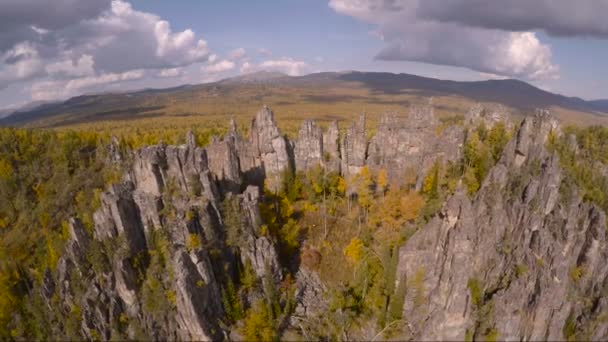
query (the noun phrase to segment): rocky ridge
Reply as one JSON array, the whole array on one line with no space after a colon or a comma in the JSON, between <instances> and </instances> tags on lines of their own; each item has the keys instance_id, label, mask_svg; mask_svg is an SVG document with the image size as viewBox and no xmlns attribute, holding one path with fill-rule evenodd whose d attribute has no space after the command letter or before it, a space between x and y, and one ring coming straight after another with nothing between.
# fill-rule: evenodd
<instances>
[{"instance_id":1,"label":"rocky ridge","mask_svg":"<svg viewBox=\"0 0 608 342\"><path fill-rule=\"evenodd\" d=\"M252 122L249 138L240 136L233 121L229 132L223 138L215 137L206 148L197 147L191 134L185 146L149 146L134 152L131 165L121 183L110 186L101 196L101 206L95 214L92 238L77 219L70 220L70 238L60 263L58 280L46 279L46 288L59 287L62 303L78 303L82 310L81 332L85 338L120 338L113 329L119 316L137 323L138 329L131 328L124 337L132 339L147 336L154 339L215 340L231 337L222 320L226 309L221 299L224 286L246 264L252 266L258 286L268 279L278 283L284 276L275 241L260 232L262 221L259 208L264 186L277 191L285 172L303 171L319 165L350 178L366 166L373 170L386 169L390 177L398 181L406 169L415 169L419 180L436 160L444 162L460 159L466 128L458 125L442 127L430 107L412 108L408 121L389 114L382 118L376 134L368 141L364 114L340 137L338 122L331 123L325 132L312 121L305 121L294 143L281 135L271 110L264 106ZM399 280L408 284L403 316L408 318L411 339L463 339L469 335L480 338L493 332L506 339L560 339L564 322L572 319L593 331L589 337L596 338L607 335L599 313L606 312L602 284L592 277L605 281L608 269L599 262L605 257L605 213L576 196L567 206L560 200L561 173L557 157L544 147L549 134L559 134L559 125L545 113L525 119L474 199L459 190L445 203L442 212L414 235L400 251ZM324 285L313 271L302 268L297 274L296 309L292 321L315 314L328 305L323 300ZM106 267L85 267L92 244L108 246ZM496 110L486 115L483 109L473 109L464 121L491 124L507 114ZM151 309L145 294L159 289L167 299L167 311ZM155 283L142 282L142 275L159 264L171 271ZM576 266L585 270L579 280L571 280L569 275ZM591 305L583 300L563 301L566 296L592 298ZM73 289L76 278L85 280L85 289ZM238 241L227 232L238 225ZM113 160L127 159L116 150Z\"/></svg>"},{"instance_id":2,"label":"rocky ridge","mask_svg":"<svg viewBox=\"0 0 608 342\"><path fill-rule=\"evenodd\" d=\"M410 338L424 340L455 340L493 338L504 340L559 340L572 337L574 326L580 326L585 339L604 340L608 333L608 323L604 318L608 309L605 297L608 281L608 268L603 261L608 256L605 213L594 205L584 201L574 188L570 194L562 184L564 178L558 156L546 147L549 137L562 134L558 123L545 112L540 110L535 116L525 118L514 137L508 144L499 162L490 172L478 193L471 199L462 188L447 200L441 213L415 234L400 251L399 274L408 289L404 309L404 317L408 317Z\"/></svg>"}]
</instances>

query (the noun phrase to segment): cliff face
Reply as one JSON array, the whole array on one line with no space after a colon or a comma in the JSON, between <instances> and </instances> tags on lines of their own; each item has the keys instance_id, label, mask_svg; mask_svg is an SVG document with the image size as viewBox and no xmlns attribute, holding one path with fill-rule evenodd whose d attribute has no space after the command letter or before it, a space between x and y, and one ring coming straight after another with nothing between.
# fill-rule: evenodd
<instances>
[{"instance_id":1,"label":"cliff face","mask_svg":"<svg viewBox=\"0 0 608 342\"><path fill-rule=\"evenodd\" d=\"M82 309L82 331L87 338L118 338L112 328L118 317L137 322L141 331L128 331L127 338L147 336L158 339L200 340L221 339L223 335L220 325L224 312L220 287L228 275L235 272L239 264L250 263L260 283L268 271L277 282L282 278L277 254L273 241L259 234L261 221L258 205L260 194L258 187L249 186L239 195L244 176L240 171L235 142L227 139L223 141L216 140L206 149L195 147L192 143L182 146L154 146L143 148L135 153L132 167L122 183L113 185L101 195L101 207L94 215L94 241L89 241L79 221L71 220L67 252L60 261L58 285L63 287L60 298L65 302L76 302ZM231 245L227 240L227 225L221 209L224 197L234 203L233 214L239 221L239 245ZM91 242L111 246L105 250L108 259L99 261L108 268L98 270L85 268L88 258L86 254ZM85 279L86 289L84 294L76 294L71 283L75 277ZM268 161L274 163L270 170L277 171L277 159ZM166 306L160 308L155 302L165 302ZM144 275L154 270L153 279ZM264 150L267 156L277 152ZM49 278L49 287L55 286ZM271 141L265 147L273 146Z\"/></svg>"},{"instance_id":2,"label":"cliff face","mask_svg":"<svg viewBox=\"0 0 608 342\"><path fill-rule=\"evenodd\" d=\"M277 191L285 171L303 171L318 165L347 177L357 174L365 165L373 170L386 169L390 178L399 179L407 168L413 168L421 179L434 161L458 161L465 138L465 126L441 126L430 108L413 108L407 121L388 115L381 120L377 133L368 143L363 115L340 138L336 121L324 132L311 121L304 122L294 143L281 135L270 109L265 107L254 118L248 139L240 136L233 121L226 137L216 138L205 148L196 147L191 133L185 146L150 146L134 152L131 165L122 180L101 194L101 207L95 212L92 239L78 219L70 220L66 252L59 262L57 279L45 277L45 290L50 304L55 287L65 311L75 305L81 308L79 330L85 338L144 338L180 340L216 340L234 336L225 327L226 306L222 299L228 284L246 264L252 267L255 284L252 296L262 296L268 278L276 285L285 278L276 241L264 234L260 206L264 184ZM608 281L605 213L583 200L575 191L566 194L558 158L545 147L550 135L560 135L559 125L545 113L525 119L473 199L460 189L445 202L442 211L409 239L399 253L398 282L405 282L407 290L403 310L410 338L432 340L479 338L493 334L503 339L562 339L572 324L583 328L593 340L607 336L605 285ZM291 324L318 314L330 306L324 295L327 290L315 272L304 268L297 273L294 311ZM500 112L475 109L464 120L470 124L485 123L490 125L503 117ZM117 334L116 327L131 322L124 335ZM117 151L112 160L125 160Z\"/></svg>"},{"instance_id":3,"label":"cliff face","mask_svg":"<svg viewBox=\"0 0 608 342\"><path fill-rule=\"evenodd\" d=\"M608 304L604 296L608 278L606 228L605 213L593 205L583 201L575 189L570 193L562 183L564 178L557 155L548 151L545 146L549 135L560 135L559 125L544 112L524 120L514 138L508 144L499 162L490 172L478 193L471 199L461 190L447 200L440 214L417 232L400 251L399 273L408 290L404 307L404 317L408 318L410 334L414 339L433 340L461 340L469 338L481 339L489 335L502 340L560 340L571 336L575 325L583 328L580 336L586 339L605 339L608 327L605 317Z\"/></svg>"}]
</instances>

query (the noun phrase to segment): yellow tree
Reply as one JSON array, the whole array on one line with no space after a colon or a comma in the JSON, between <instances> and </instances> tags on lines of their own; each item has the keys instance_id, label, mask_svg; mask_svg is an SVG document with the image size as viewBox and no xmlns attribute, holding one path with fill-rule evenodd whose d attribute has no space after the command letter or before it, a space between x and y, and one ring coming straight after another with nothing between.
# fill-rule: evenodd
<instances>
[{"instance_id":1,"label":"yellow tree","mask_svg":"<svg viewBox=\"0 0 608 342\"><path fill-rule=\"evenodd\" d=\"M381 169L378 171L376 183L377 187L377 191L381 193L384 199L384 196L387 190L388 186L388 175L386 169Z\"/></svg>"},{"instance_id":2,"label":"yellow tree","mask_svg":"<svg viewBox=\"0 0 608 342\"><path fill-rule=\"evenodd\" d=\"M364 166L361 170L357 178L357 199L359 204L364 210L365 215L367 216L367 211L373 203L373 192L372 194L373 179L371 174L367 166Z\"/></svg>"}]
</instances>

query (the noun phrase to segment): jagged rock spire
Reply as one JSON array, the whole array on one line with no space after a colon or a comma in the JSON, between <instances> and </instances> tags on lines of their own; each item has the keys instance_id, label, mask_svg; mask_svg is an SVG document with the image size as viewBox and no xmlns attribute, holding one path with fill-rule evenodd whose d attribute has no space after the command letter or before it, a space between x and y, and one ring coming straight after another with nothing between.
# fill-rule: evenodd
<instances>
[{"instance_id":1,"label":"jagged rock spire","mask_svg":"<svg viewBox=\"0 0 608 342\"><path fill-rule=\"evenodd\" d=\"M344 176L350 176L358 173L365 164L367 149L366 126L366 116L363 112L359 117L346 132L342 140L341 147L341 171Z\"/></svg>"},{"instance_id":2,"label":"jagged rock spire","mask_svg":"<svg viewBox=\"0 0 608 342\"><path fill-rule=\"evenodd\" d=\"M304 171L313 166L322 164L323 160L323 136L321 130L313 120L304 120L298 134L298 138L295 145L294 152L295 164L296 170Z\"/></svg>"}]
</instances>

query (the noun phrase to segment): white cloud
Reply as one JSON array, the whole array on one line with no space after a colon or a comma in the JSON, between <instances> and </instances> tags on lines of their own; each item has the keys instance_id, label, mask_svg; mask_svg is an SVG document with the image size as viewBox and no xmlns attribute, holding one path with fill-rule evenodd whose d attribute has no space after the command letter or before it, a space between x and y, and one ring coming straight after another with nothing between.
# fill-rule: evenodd
<instances>
[{"instance_id":1,"label":"white cloud","mask_svg":"<svg viewBox=\"0 0 608 342\"><path fill-rule=\"evenodd\" d=\"M274 71L278 71L283 72L291 76L297 76L301 75L308 67L307 63L297 60L290 58L282 58L280 59L272 60L268 60L263 62L259 64L258 68L264 70Z\"/></svg>"},{"instance_id":2,"label":"white cloud","mask_svg":"<svg viewBox=\"0 0 608 342\"><path fill-rule=\"evenodd\" d=\"M513 77L533 79L553 79L559 76L559 67L553 63L550 45L542 43L534 32L511 32L496 28L482 28L449 21L445 22L420 16L418 12L421 7L434 3L438 6L444 5L445 1L395 0L391 1L369 0L348 1L344 0L330 0L329 6L338 12L378 26L374 33L387 44L375 58L382 60L404 60L469 68L481 72ZM495 4L500 2L490 2Z\"/></svg>"},{"instance_id":3,"label":"white cloud","mask_svg":"<svg viewBox=\"0 0 608 342\"><path fill-rule=\"evenodd\" d=\"M258 54L262 56L268 56L272 55L272 52L269 50L265 48L258 48L257 51Z\"/></svg>"},{"instance_id":4,"label":"white cloud","mask_svg":"<svg viewBox=\"0 0 608 342\"><path fill-rule=\"evenodd\" d=\"M183 74L183 70L180 68L170 68L168 69L164 69L160 71L159 70L158 76L161 77L169 78L182 76Z\"/></svg>"},{"instance_id":5,"label":"white cloud","mask_svg":"<svg viewBox=\"0 0 608 342\"><path fill-rule=\"evenodd\" d=\"M228 53L228 58L232 60L240 60L247 57L246 50L243 48L239 48L233 50Z\"/></svg>"},{"instance_id":6,"label":"white cloud","mask_svg":"<svg viewBox=\"0 0 608 342\"><path fill-rule=\"evenodd\" d=\"M41 72L43 68L43 63L38 50L31 42L23 42L17 44L9 50L3 53L0 57L0 89L10 83L17 81L27 80L32 78Z\"/></svg>"},{"instance_id":7,"label":"white cloud","mask_svg":"<svg viewBox=\"0 0 608 342\"><path fill-rule=\"evenodd\" d=\"M235 68L235 63L231 61L227 60L222 60L218 62L217 63L204 66L200 70L207 73L219 73L229 71Z\"/></svg>"},{"instance_id":8,"label":"white cloud","mask_svg":"<svg viewBox=\"0 0 608 342\"><path fill-rule=\"evenodd\" d=\"M300 76L306 72L310 71L310 66L306 62L287 57L276 59L263 61L257 64L252 63L247 61L241 64L239 72L244 73L250 73L260 71L272 71L284 73L291 76Z\"/></svg>"},{"instance_id":9,"label":"white cloud","mask_svg":"<svg viewBox=\"0 0 608 342\"><path fill-rule=\"evenodd\" d=\"M94 61L92 55L82 55L79 59L75 60L68 59L49 64L45 68L46 72L51 75L79 76L85 76L94 74Z\"/></svg>"},{"instance_id":10,"label":"white cloud","mask_svg":"<svg viewBox=\"0 0 608 342\"><path fill-rule=\"evenodd\" d=\"M106 86L110 84L121 82L139 80L145 76L145 70L132 70L121 73L106 73L95 76L89 76L76 78L69 80L54 80L42 81L34 83L31 88L32 99L38 101L48 101L55 100L77 95L87 91L99 91L101 86Z\"/></svg>"},{"instance_id":11,"label":"white cloud","mask_svg":"<svg viewBox=\"0 0 608 342\"><path fill-rule=\"evenodd\" d=\"M169 22L155 14L136 10L127 0L58 0L42 2L38 0L3 0L0 4L0 90L9 85L16 86L20 82L25 89L32 89L32 98L75 95L80 91L103 90L103 85L115 85L141 77L176 77L182 75L178 69L212 59L206 41L189 29L173 31ZM50 85L68 88L55 90L50 89ZM35 82L26 88L25 82Z\"/></svg>"}]
</instances>

